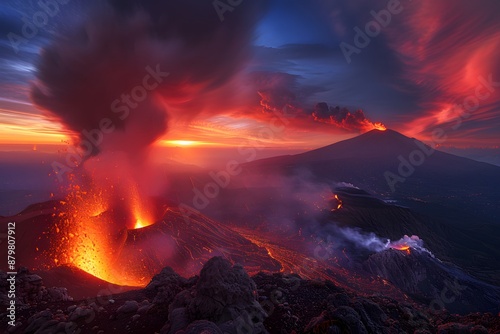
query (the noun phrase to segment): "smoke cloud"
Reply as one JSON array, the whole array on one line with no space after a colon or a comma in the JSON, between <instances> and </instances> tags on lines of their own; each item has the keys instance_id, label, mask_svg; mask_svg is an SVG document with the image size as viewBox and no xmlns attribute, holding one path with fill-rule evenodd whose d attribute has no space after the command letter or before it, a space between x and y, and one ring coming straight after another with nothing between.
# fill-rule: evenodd
<instances>
[{"instance_id":1,"label":"smoke cloud","mask_svg":"<svg viewBox=\"0 0 500 334\"><path fill-rule=\"evenodd\" d=\"M351 111L345 107L342 108L329 106L326 102L321 102L312 107L307 101L312 99L311 95L319 88L306 86L298 84L298 77L294 75L286 73L280 73L256 72L253 77L260 97L260 105L264 114L275 113L284 114L290 118L294 118L302 123L321 123L328 124L347 131L364 132L379 128L377 129L386 128L380 123L374 123L367 118L362 110Z\"/></svg>"},{"instance_id":2,"label":"smoke cloud","mask_svg":"<svg viewBox=\"0 0 500 334\"><path fill-rule=\"evenodd\" d=\"M73 189L83 189L101 202L103 210L110 211L123 228L133 228L137 220L151 222L154 209L148 203L152 181L148 177L149 164L147 154L151 145L167 131L169 119L189 120L202 113L213 114L238 107L241 102L239 88L244 77L242 72L250 58L255 26L266 7L267 0L245 1L232 11L226 13L224 22L220 21L219 16L211 1L187 0L179 1L133 0L113 0L91 7L82 22L56 36L42 51L37 68L37 79L31 89L31 97L35 105L59 122L71 133L81 159L77 158L73 166L67 162L71 169L54 170L61 181L61 174L69 170L74 173L67 179L78 185ZM74 165L84 166L80 170L73 170ZM117 231L119 227L110 230Z\"/></svg>"},{"instance_id":3,"label":"smoke cloud","mask_svg":"<svg viewBox=\"0 0 500 334\"><path fill-rule=\"evenodd\" d=\"M435 256L429 250L424 247L424 241L421 239L416 235L408 236L409 235L405 235L400 239L398 240L393 242L389 242L389 243L386 248L395 248L397 249L402 247L403 246L408 246L408 247L429 253L433 258Z\"/></svg>"},{"instance_id":4,"label":"smoke cloud","mask_svg":"<svg viewBox=\"0 0 500 334\"><path fill-rule=\"evenodd\" d=\"M203 112L217 112L237 105L238 93L234 84L248 60L256 22L265 7L266 0L244 2L221 22L211 2L194 0L178 1L109 1L106 5L91 9L86 22L58 36L43 50L37 73L37 82L33 85L31 95L35 104L61 123L74 134L75 142L82 143L94 129L102 129L103 118L113 130L106 134L99 145L94 144L93 154L107 150L120 150L135 154L140 153L166 131L168 119L167 113L180 118L191 118Z\"/></svg>"},{"instance_id":5,"label":"smoke cloud","mask_svg":"<svg viewBox=\"0 0 500 334\"><path fill-rule=\"evenodd\" d=\"M390 240L384 241L373 233L365 233L358 229L348 228L338 228L338 232L340 237L348 241L354 243L358 247L366 249L370 251L378 252L385 250L390 245Z\"/></svg>"},{"instance_id":6,"label":"smoke cloud","mask_svg":"<svg viewBox=\"0 0 500 334\"><path fill-rule=\"evenodd\" d=\"M363 111L359 109L354 112L352 112L345 107L341 108L339 106L333 107L324 102L316 104L316 105L312 113L313 118L317 121L335 125L348 130L369 131L378 128L386 128L380 123L373 123L366 117Z\"/></svg>"},{"instance_id":7,"label":"smoke cloud","mask_svg":"<svg viewBox=\"0 0 500 334\"><path fill-rule=\"evenodd\" d=\"M378 237L374 232L365 232L357 228L339 227L335 225L335 226L329 228L329 234L327 240L334 244L339 244L343 246L347 243L354 245L357 248L366 250L370 252L379 252L390 249L405 250L407 247L428 253L433 257L435 256L429 250L424 247L424 241L416 235L409 236L405 234L400 240L392 241L389 239L385 239Z\"/></svg>"}]
</instances>

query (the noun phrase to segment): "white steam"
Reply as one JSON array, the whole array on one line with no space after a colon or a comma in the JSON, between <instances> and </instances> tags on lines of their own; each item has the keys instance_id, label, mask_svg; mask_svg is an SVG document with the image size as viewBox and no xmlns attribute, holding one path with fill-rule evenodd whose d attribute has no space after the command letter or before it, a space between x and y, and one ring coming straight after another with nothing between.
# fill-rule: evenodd
<instances>
[{"instance_id":1,"label":"white steam","mask_svg":"<svg viewBox=\"0 0 500 334\"><path fill-rule=\"evenodd\" d=\"M338 232L344 239L349 241L361 248L374 252L379 252L390 249L400 249L406 246L417 250L426 252L435 257L429 250L424 247L424 241L416 235L409 236L405 235L400 239L396 241L392 241L389 239L382 239L372 232L366 233L359 229L350 228L346 227L347 228L338 228Z\"/></svg>"}]
</instances>

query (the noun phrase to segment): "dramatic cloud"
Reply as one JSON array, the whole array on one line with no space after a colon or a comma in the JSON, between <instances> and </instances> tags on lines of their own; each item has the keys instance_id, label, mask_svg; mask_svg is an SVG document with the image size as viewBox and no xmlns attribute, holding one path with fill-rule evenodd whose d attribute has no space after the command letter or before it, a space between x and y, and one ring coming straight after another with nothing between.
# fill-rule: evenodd
<instances>
[{"instance_id":1,"label":"dramatic cloud","mask_svg":"<svg viewBox=\"0 0 500 334\"><path fill-rule=\"evenodd\" d=\"M313 132L318 136L337 131L345 133L361 131L355 120L363 119L358 109L372 122L381 122L391 128L427 140L438 126L447 130L447 145L491 146L498 138L500 99L500 71L498 63L500 23L496 17L500 4L494 0L478 2L445 0L434 3L400 0L401 11L391 16L390 22L358 52L351 55L351 63L346 62L340 43L355 44L356 26L364 32L368 23L376 21L373 15L387 9L389 1L312 0L306 3L299 0L277 0L245 1L224 13L222 22L211 1L120 1L74 0L64 7L64 14L51 19L50 29L40 29L40 34L25 44L19 54L15 54L6 36L10 32L21 33L24 15L30 16L39 5L17 2L1 4L0 66L4 75L0 80L4 84L27 85L33 78L33 64L39 63L37 88L33 93L34 101L78 136L83 131L95 128L97 120L110 117L118 130L109 135L98 149L132 147L136 143L120 137L133 138L131 124L151 129L146 138L137 141L139 147L150 142L165 130L167 121L209 120L214 114L248 118L265 121L276 112L291 113L294 117L289 126ZM148 65L155 71L158 64L161 71L169 74L157 89L148 93L148 97L124 121L111 111L111 104L142 83ZM338 111L314 119L315 106L322 102L348 110L350 115L343 122ZM150 122L142 125L133 117L151 111ZM47 45L40 61L36 55L40 45ZM476 110L476 88L483 97ZM86 120L81 120L77 115L85 114Z\"/></svg>"},{"instance_id":2,"label":"dramatic cloud","mask_svg":"<svg viewBox=\"0 0 500 334\"><path fill-rule=\"evenodd\" d=\"M388 32L389 44L394 50L405 67L405 72L401 74L405 79L413 83L423 93L420 100L423 115L414 119L407 128L414 133L427 132L440 125L448 124L449 131L465 129L473 123L475 128L482 127L481 123L492 121L499 126L498 111L500 107L500 66L498 60L500 49L500 23L496 14L500 9L500 4L495 1L485 1L480 4L462 0L458 1L422 2L407 4L408 7L398 22L398 30L393 29Z\"/></svg>"},{"instance_id":3,"label":"dramatic cloud","mask_svg":"<svg viewBox=\"0 0 500 334\"><path fill-rule=\"evenodd\" d=\"M230 12L226 12L225 20L221 22L212 2L189 1L111 1L111 6L97 7L91 18L81 26L65 32L44 49L38 69L38 82L33 86L32 97L34 102L76 134L80 140L98 141L94 130L101 129L106 135L99 149L122 150L134 154L140 152L167 130L167 110L176 117L190 118L204 112L216 113L237 105L238 85L233 84L248 60L255 25L266 1L245 2Z\"/></svg>"},{"instance_id":4,"label":"dramatic cloud","mask_svg":"<svg viewBox=\"0 0 500 334\"><path fill-rule=\"evenodd\" d=\"M367 119L363 111L359 109L354 112L349 111L346 107L340 108L339 106L333 107L324 102L321 102L316 105L312 114L315 120L320 122L324 122L329 124L333 124L348 130L369 131L375 129L385 129L385 126L381 123L373 123Z\"/></svg>"},{"instance_id":5,"label":"dramatic cloud","mask_svg":"<svg viewBox=\"0 0 500 334\"><path fill-rule=\"evenodd\" d=\"M376 36L364 36L370 41L356 53L351 54L351 63L346 68L345 81L350 84L357 83L358 89L355 95L363 99L364 104L379 109L384 103L387 107L383 113L393 117L386 123L410 135L429 139L433 130L439 127L445 129L449 143L478 145L482 141L484 145L498 138L500 99L500 85L491 89L500 79L500 67L497 59L500 51L500 24L496 14L500 9L498 1L487 0L480 3L463 0L455 1L448 0L436 2L394 1L401 9L397 14L393 14L384 27L377 23L373 13L381 13L388 8L388 1L352 1L343 0L335 2L321 1L326 11L330 13L332 35L339 41L355 46L356 27L364 33L368 24L377 25L380 29ZM485 99L477 98L476 92ZM370 95L371 91L379 96Z\"/></svg>"},{"instance_id":6,"label":"dramatic cloud","mask_svg":"<svg viewBox=\"0 0 500 334\"><path fill-rule=\"evenodd\" d=\"M300 120L302 127L311 127L311 123L316 122L330 125L345 130L359 132L364 132L372 130L376 128L381 129L386 128L380 123L373 123L367 118L362 110L357 110L352 112L346 107L331 107L325 102L316 103L314 107L307 102L310 100L313 92L317 91L317 87L302 85L298 81L299 77L297 76L285 73L277 73L259 72L254 74L254 84L256 85L260 99L260 105L264 114L283 114L291 119Z\"/></svg>"}]
</instances>

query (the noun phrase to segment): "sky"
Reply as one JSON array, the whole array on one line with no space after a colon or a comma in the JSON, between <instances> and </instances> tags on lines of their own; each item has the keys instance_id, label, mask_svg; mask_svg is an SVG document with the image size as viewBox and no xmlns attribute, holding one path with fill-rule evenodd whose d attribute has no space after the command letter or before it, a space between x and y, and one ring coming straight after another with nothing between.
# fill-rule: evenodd
<instances>
[{"instance_id":1,"label":"sky","mask_svg":"<svg viewBox=\"0 0 500 334\"><path fill-rule=\"evenodd\" d=\"M125 146L137 151L148 145L165 146L234 147L249 145L256 140L267 147L287 149L314 148L352 137L373 129L386 127L433 144L434 132L445 133L446 141L435 143L445 147L495 149L500 145L500 37L500 4L497 0L389 1L334 0L280 0L236 1L159 1L3 0L0 7L0 145L24 144L31 145L81 142L86 138L83 134L101 126L101 121L120 114L112 109L122 108L123 116L107 127L117 128L100 149L115 149ZM154 71L165 74L144 99L125 116L126 102L120 100L124 93L143 93L144 77L150 75L149 87L156 84L151 77Z\"/></svg>"}]
</instances>

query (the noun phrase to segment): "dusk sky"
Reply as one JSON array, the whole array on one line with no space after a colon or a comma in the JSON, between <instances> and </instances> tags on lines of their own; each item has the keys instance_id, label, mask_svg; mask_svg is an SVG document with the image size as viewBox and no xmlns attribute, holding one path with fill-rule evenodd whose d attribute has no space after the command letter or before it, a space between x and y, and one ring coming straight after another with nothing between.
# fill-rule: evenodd
<instances>
[{"instance_id":1,"label":"dusk sky","mask_svg":"<svg viewBox=\"0 0 500 334\"><path fill-rule=\"evenodd\" d=\"M161 70L169 73L164 86L156 92L163 110L145 111L142 127L153 128L151 137L143 140L166 145L238 146L274 125L273 135L266 140L267 146L282 148L309 148L322 146L384 126L429 142L433 130L442 129L447 137L444 146L494 148L500 144L500 21L500 2L493 0L470 1L466 0L425 1L278 0L246 2L223 12L210 1L192 11L188 5L204 1L170 1L170 8L181 11L185 24L175 32L160 31L154 18L147 15L160 12L158 1L61 1L46 8L53 16L44 14L41 4L54 1L24 1L4 0L0 5L0 144L57 144L93 125L92 121L84 124L78 122L78 115L99 108L109 109L114 99L132 90L148 72L144 68L161 64ZM115 30L102 18L107 15L120 18L126 27ZM54 70L50 58L55 49L65 57ZM87 28L87 39L77 40L81 25ZM42 20L35 32L31 30L33 18ZM140 54L141 62L131 63L133 52ZM175 21L177 13L173 10L163 14ZM37 65L41 63L44 73L37 77ZM45 47L48 51L45 59L39 56ZM105 113L95 111L95 121ZM372 23L377 15L382 24ZM81 83L82 74L86 76L85 86ZM70 63L79 70L68 70ZM222 74L214 77L209 70ZM65 83L55 82L64 77Z\"/></svg>"}]
</instances>

